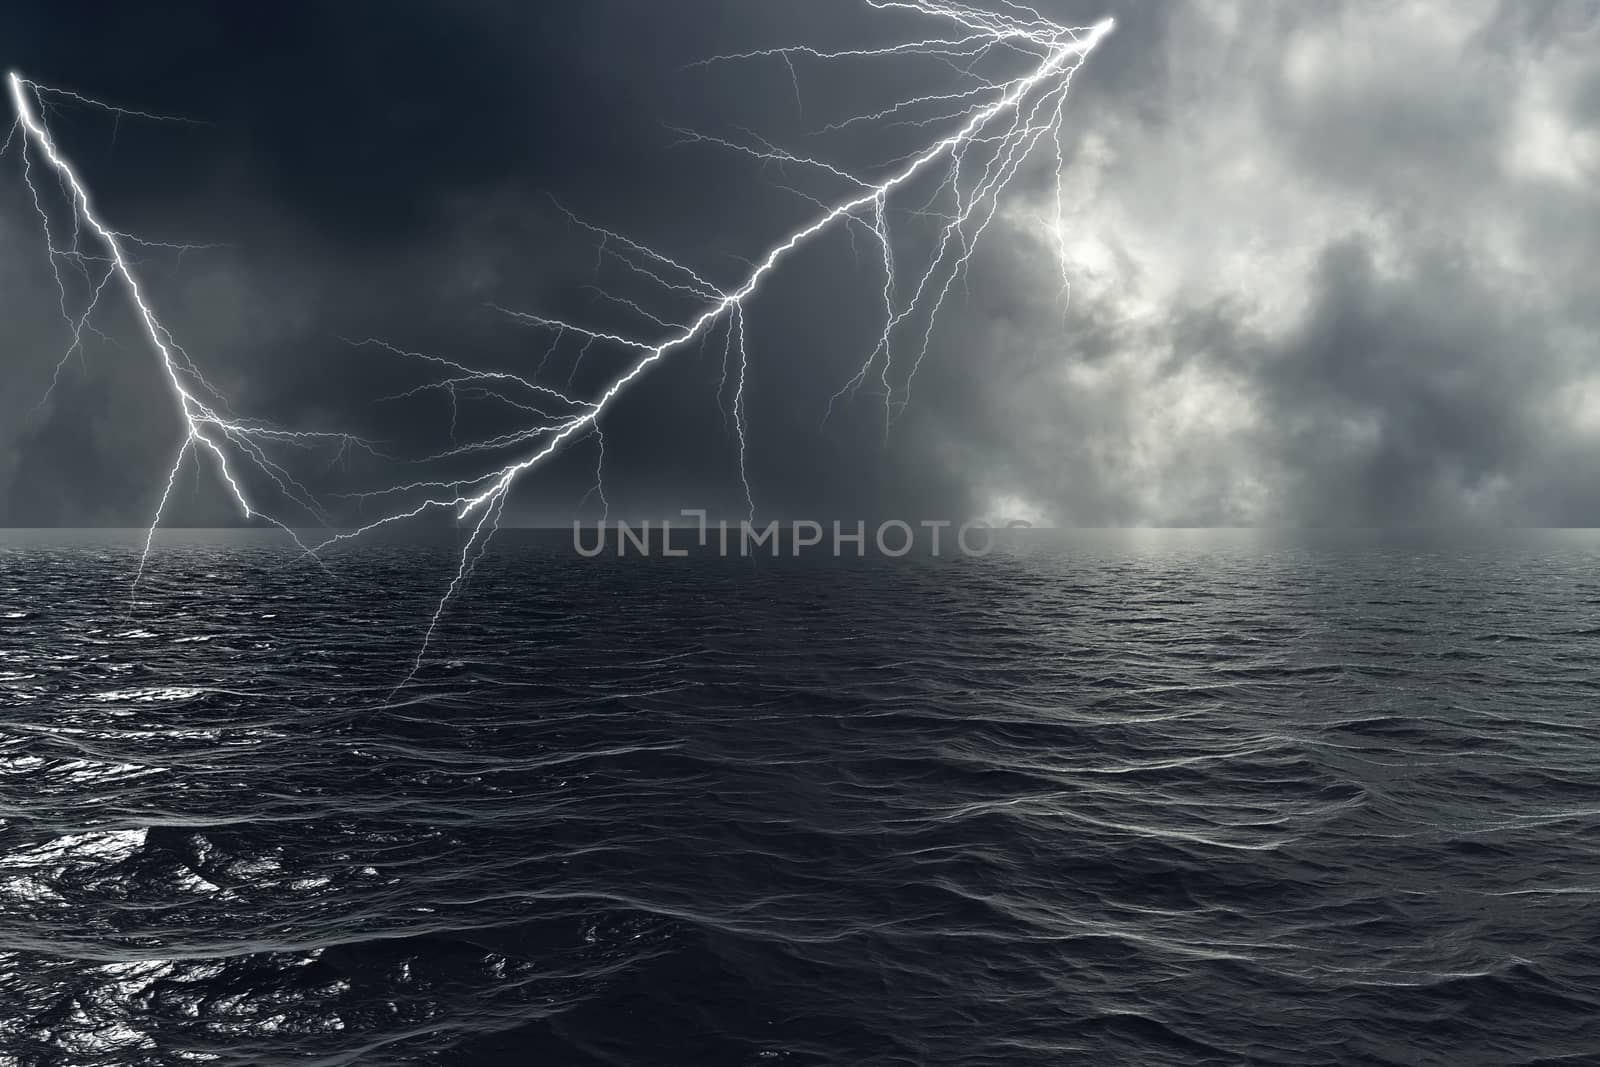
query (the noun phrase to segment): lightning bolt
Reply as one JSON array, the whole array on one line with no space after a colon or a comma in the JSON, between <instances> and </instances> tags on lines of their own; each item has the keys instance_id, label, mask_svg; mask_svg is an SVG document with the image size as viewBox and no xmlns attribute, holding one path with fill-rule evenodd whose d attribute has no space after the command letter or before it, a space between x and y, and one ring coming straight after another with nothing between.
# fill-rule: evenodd
<instances>
[{"instance_id":1,"label":"lightning bolt","mask_svg":"<svg viewBox=\"0 0 1600 1067\"><path fill-rule=\"evenodd\" d=\"M287 442L305 444L329 440L347 443L356 440L349 435L284 430L222 414L227 407L184 350L173 340L152 309L125 248L129 238L101 221L87 188L51 138L41 118L40 88L14 72L8 74L8 90L23 134L24 179L45 222L46 245L61 295L63 312L74 333L68 356L81 345L82 328L97 307L108 280L116 276L131 302L146 339L157 356L183 421L184 436L157 508L134 580L135 592L146 565L154 533L167 504L179 470L192 450L210 453L221 479L244 518L259 518L279 527L300 545L299 537L284 521L252 506L226 446L270 481L286 497L320 519L322 512L307 490L267 454L269 445ZM30 145L42 155L56 177L73 210L73 244L65 249L55 247L38 188L32 180ZM86 310L76 320L66 312L67 290L58 265L64 260L81 265L95 257L108 266ZM83 225L97 238L104 255L91 257L80 249ZM65 94L76 100L106 107L75 94ZM114 109L120 116L135 113Z\"/></svg>"},{"instance_id":2,"label":"lightning bolt","mask_svg":"<svg viewBox=\"0 0 1600 1067\"><path fill-rule=\"evenodd\" d=\"M904 409L950 291L965 275L1006 191L1041 141L1049 140L1055 155L1057 234L1060 230L1063 113L1074 76L1115 25L1109 18L1088 26L1059 26L1021 3L998 0L992 10L959 0L863 0L869 8L938 19L958 32L879 48L831 51L795 46L707 58L693 67L771 60L783 63L804 116L802 77L813 65L920 59L942 64L960 80L953 88L901 100L821 125L811 136L824 138L865 125L904 131L923 140L915 150L872 166L843 168L809 152L786 151L745 130L740 139L679 130L684 142L732 151L784 172L791 168L844 189L826 197L800 193L814 213L751 260L736 285L716 285L701 271L557 206L569 223L597 239L596 271L620 271L678 309L671 311L594 286L595 297L644 325L642 334L595 328L526 310L493 308L511 320L551 336L532 371L482 370L450 357L408 351L374 338L353 344L408 361L427 377L389 401L442 393L450 409L450 446L410 462L480 464L464 474L418 478L343 497L388 507L380 516L309 545L301 541L280 507L288 504L326 524L327 512L275 455L281 448L337 447L336 463L353 447L394 459L354 434L283 429L236 417L157 317L127 248L192 248L139 241L103 222L83 181L51 137L43 116L47 96L104 109L118 118L169 120L38 85L13 72L7 77L27 182L41 219L71 341L61 363L83 352L83 334L113 281L132 304L145 341L154 352L181 420L182 438L141 554L135 591L178 474L191 454L208 457L241 516L278 525L310 556L399 522L440 511L469 526L456 571L433 613L410 671L395 692L414 679L452 598L467 581L497 529L513 487L574 440L593 435L599 448L595 487L604 505L602 421L621 395L669 356L723 334L723 397L733 376L730 418L737 441L739 480L752 518L756 507L748 471L747 322L751 304L794 252L836 226L871 236L881 254L883 327L858 370L830 400L826 413L870 383L883 396L885 432ZM72 243L60 248L32 172L35 154L49 167L71 209ZM933 253L907 276L894 232L902 218L912 225L934 225ZM461 440L464 415L483 406L530 420L512 431ZM80 311L70 311L63 264L83 273L92 294ZM570 359L569 374L561 390L539 381L548 363ZM599 354L622 358L593 390L575 384L595 378ZM927 190L922 202L901 206L917 186Z\"/></svg>"}]
</instances>

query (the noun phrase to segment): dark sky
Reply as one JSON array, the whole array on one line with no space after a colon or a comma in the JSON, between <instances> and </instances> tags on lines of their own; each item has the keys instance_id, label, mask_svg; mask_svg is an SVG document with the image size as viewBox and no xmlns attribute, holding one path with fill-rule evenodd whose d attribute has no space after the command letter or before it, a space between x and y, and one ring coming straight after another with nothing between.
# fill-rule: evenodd
<instances>
[{"instance_id":1,"label":"dark sky","mask_svg":"<svg viewBox=\"0 0 1600 1067\"><path fill-rule=\"evenodd\" d=\"M873 254L839 228L785 263L749 309L749 470L760 515L803 518L1020 516L1070 525L1600 524L1600 5L1587 0L1293 5L1122 3L1037 5L1059 23L1119 22L1076 79L1063 126L1064 227L1054 230L1055 156L1045 150L1020 174L939 324L905 412L885 435L881 399L862 395L823 422L829 399L874 345L882 294ZM116 230L211 249L140 251L140 270L164 323L239 414L292 428L361 430L398 458L450 447L448 396L381 400L428 380L419 364L347 343L369 337L483 368L529 372L551 339L492 310L494 304L647 335L638 318L589 289L595 283L670 317L690 310L597 259L595 241L551 204L656 247L724 286L840 188L801 168L777 168L681 137L673 127L773 143L863 168L927 139L912 128L817 136L827 122L958 84L955 71L894 59L828 65L796 60L800 102L781 60L684 69L706 55L799 43L833 50L950 33L944 24L850 0L593 0L478 3L7 5L0 15L0 62L39 83L205 124L147 123L63 105L48 120ZM158 364L115 294L45 405L39 405L69 337L15 144L0 165L0 525L144 525L183 435ZM718 401L721 337L674 354L606 416L606 493L616 515L743 509L735 439ZM596 442L580 440L517 488L507 514L522 521L566 521L593 480ZM290 451L295 469L342 521L368 513L334 495L417 478L402 463ZM230 522L213 468L189 466L178 481L170 522ZM458 430L492 436L506 412L464 401ZM625 365L621 353L592 352L574 380L595 385ZM577 350L568 346L548 368L558 385ZM1073 292L1062 312L1060 248Z\"/></svg>"}]
</instances>

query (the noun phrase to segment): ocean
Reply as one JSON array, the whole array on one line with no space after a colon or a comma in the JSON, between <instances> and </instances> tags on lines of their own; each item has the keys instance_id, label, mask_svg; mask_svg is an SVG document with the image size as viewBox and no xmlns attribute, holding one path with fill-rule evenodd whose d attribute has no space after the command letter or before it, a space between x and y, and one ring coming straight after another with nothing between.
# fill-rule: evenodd
<instances>
[{"instance_id":1,"label":"ocean","mask_svg":"<svg viewBox=\"0 0 1600 1067\"><path fill-rule=\"evenodd\" d=\"M1600 1062L1600 532L1030 532L985 558L582 559L567 536L506 531L447 610L413 679L403 686L457 552L447 539L356 545L318 567L274 535L164 534L132 600L139 534L38 532L0 536L0 1065L452 1065L1522 1065Z\"/></svg>"}]
</instances>

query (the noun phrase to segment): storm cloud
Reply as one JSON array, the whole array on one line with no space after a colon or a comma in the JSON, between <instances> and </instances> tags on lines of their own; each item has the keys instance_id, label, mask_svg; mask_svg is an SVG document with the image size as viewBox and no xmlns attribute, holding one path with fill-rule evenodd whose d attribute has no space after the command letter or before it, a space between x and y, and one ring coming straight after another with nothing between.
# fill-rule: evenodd
<instances>
[{"instance_id":1,"label":"storm cloud","mask_svg":"<svg viewBox=\"0 0 1600 1067\"><path fill-rule=\"evenodd\" d=\"M821 518L1005 515L1072 525L1600 524L1600 495L1590 470L1600 444L1600 309L1600 3L1038 4L1055 21L1081 24L1115 13L1119 27L1085 66L1066 108L1063 227L1055 230L1055 157L1042 151L1014 184L964 283L955 287L905 411L885 435L881 400L862 395L823 421L829 400L873 346L882 280L843 227L789 261L750 309L750 475L761 514ZM624 319L592 294L595 248L550 199L730 283L769 242L806 218L829 185L681 138L674 126L722 134L748 129L798 150L829 120L894 102L915 72L898 64L796 65L799 100L783 62L684 69L703 56L795 43L854 48L943 27L855 3L609 0L567 4L178 6L151 13L20 4L1 15L6 64L41 82L208 125L150 125L62 107L50 120L118 229L217 248L144 253L151 293L173 333L240 412L293 427L355 426L400 458L438 447L451 416L441 397L382 402L421 381L414 365L351 343L370 337L488 368L528 367L550 340L492 310L497 305L615 325ZM0 317L7 385L0 393L0 524L143 525L183 436L155 364L119 300L40 406L69 338L15 145L0 163ZM717 398L720 352L675 353L606 418L607 490L616 514L743 509L730 430ZM519 489L509 513L527 522L565 521L594 478L591 446L581 443ZM233 521L210 471L185 471L174 521ZM329 493L393 478L392 463L354 454L314 474ZM882 146L843 139L830 148L877 160ZM1060 249L1072 291L1062 303Z\"/></svg>"}]
</instances>

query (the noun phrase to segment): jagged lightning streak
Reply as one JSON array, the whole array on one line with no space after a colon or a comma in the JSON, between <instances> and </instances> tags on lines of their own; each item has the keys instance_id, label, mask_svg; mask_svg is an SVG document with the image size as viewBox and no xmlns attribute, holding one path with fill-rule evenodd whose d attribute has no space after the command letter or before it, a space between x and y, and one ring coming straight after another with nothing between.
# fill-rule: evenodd
<instances>
[{"instance_id":1,"label":"jagged lightning streak","mask_svg":"<svg viewBox=\"0 0 1600 1067\"><path fill-rule=\"evenodd\" d=\"M611 335L607 338L645 351L630 369L615 379L589 408L560 429L539 450L502 468L484 489L449 499L429 499L410 514L436 507L454 509L459 519L500 501L519 476L546 460L570 437L596 421L617 396L663 357L691 342L725 315L745 313L745 306L786 256L834 223L867 208L878 213L882 202L948 153L956 157L950 182L957 184L963 150L981 140L991 122L1014 111L1018 115L1000 141L1001 148L985 167L976 191L959 200L963 209L945 225L938 256L922 279L910 304L890 321L884 337L918 305L937 267L946 261L945 248L966 222L987 203L988 209L974 238L962 240L964 248L932 307L935 314L955 276L968 264L976 239L994 216L995 194L1013 177L1032 146L1057 123L1074 73L1115 24L1108 18L1088 28L1055 27L1024 7L1017 9L1035 16L1031 21L981 11L963 4L915 0L868 0L870 7L903 8L949 17L1004 44L1030 43L1046 50L1041 63L1030 73L1006 85L998 98L972 112L958 130L910 157L898 170L855 196L842 201L768 249L743 284L709 306L680 331L654 344ZM1025 114L1023 102L1048 82L1051 86ZM581 330L572 324L529 316L542 324L566 330ZM1050 122L1038 119L1040 108L1053 100ZM395 520L391 518L369 525L365 530Z\"/></svg>"},{"instance_id":2,"label":"jagged lightning streak","mask_svg":"<svg viewBox=\"0 0 1600 1067\"><path fill-rule=\"evenodd\" d=\"M146 564L156 529L168 503L178 472L192 450L204 449L214 457L220 477L244 518L260 518L279 527L299 544L299 538L285 522L252 506L223 442L228 443L287 497L315 515L320 511L308 492L264 452L265 442L331 440L346 444L358 440L349 435L287 431L218 414L224 405L201 373L158 320L124 249L130 238L106 225L98 216L88 190L51 138L34 104L41 89L14 72L8 74L8 91L24 138L21 149L26 161L30 144L41 153L56 176L73 208L74 245L68 250L56 249L49 235L48 218L25 163L24 176L40 214L45 218L47 247L53 266L60 258L83 260L78 244L81 225L89 227L102 246L110 266L83 314L74 322L72 346L68 353L81 346L81 333L111 276L117 276L134 308L143 333L158 357L184 423L184 436L150 527L134 580L135 590ZM64 315L66 306L65 286L57 269ZM78 101L108 107L72 93L62 94ZM157 117L110 107L119 115ZM210 403L200 397L202 390L212 395Z\"/></svg>"},{"instance_id":3,"label":"jagged lightning streak","mask_svg":"<svg viewBox=\"0 0 1600 1067\"><path fill-rule=\"evenodd\" d=\"M746 465L748 445L746 324L752 302L791 254L837 224L869 234L881 247L883 329L860 368L827 406L875 379L884 394L885 429L905 404L947 296L968 270L979 242L997 215L999 200L1039 143L1048 137L1056 150L1058 242L1063 113L1074 75L1114 26L1110 18L1084 28L1057 25L1023 4L1002 0L992 10L959 0L863 0L870 8L935 17L958 27L958 34L869 49L829 51L795 46L710 58L701 65L772 58L785 64L800 104L802 64L927 59L946 66L964 83L823 124L819 138L868 124L930 137L912 150L874 166L837 167L812 152L787 151L747 132L744 141L680 130L688 142L717 146L846 187L832 197L800 193L817 211L754 258L740 282L726 287L661 252L560 211L598 239L596 267L615 266L648 283L678 310L653 309L640 300L595 289L610 306L664 332L653 339L525 311L496 309L529 327L551 331L551 341L530 373L476 370L461 361L369 341L435 375L390 400L441 390L450 398L451 444L417 463L474 465L464 473L448 471L346 496L368 503L410 497L378 517L306 548L311 554L427 512L446 511L470 527L454 577L437 605L404 686L418 671L450 600L468 578L498 525L513 487L574 439L594 435L604 464L603 419L626 390L666 357L724 330L724 378L735 373L731 415L745 500L753 516L754 498ZM152 539L180 468L191 453L208 452L240 513L293 530L254 499L247 482L259 480L305 511L321 517L321 505L268 451L269 445L338 443L340 457L354 444L380 455L371 443L354 435L281 430L236 418L157 319L124 248L135 240L99 219L84 185L51 138L36 103L44 90L13 73L8 82L27 161L30 146L47 160L73 206L74 245L66 251L53 246L43 205L51 260L90 261L77 247L78 228L85 225L105 250L103 274L82 316L67 315L75 349L111 278L124 288L169 383L186 431L151 528ZM935 222L934 251L909 283L900 281L903 258L894 245L897 212L912 223ZM536 417L515 428L461 441L463 405L488 402L498 411ZM587 399L576 383L594 378L600 353L627 358ZM558 391L538 381L548 362L569 360L566 384ZM936 179L922 204L904 212L895 204L930 176ZM896 355L907 347L915 357L902 369ZM897 335L915 321L908 343ZM122 116L160 118L114 108Z\"/></svg>"}]
</instances>

